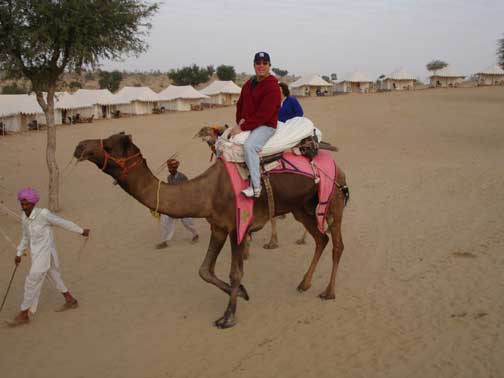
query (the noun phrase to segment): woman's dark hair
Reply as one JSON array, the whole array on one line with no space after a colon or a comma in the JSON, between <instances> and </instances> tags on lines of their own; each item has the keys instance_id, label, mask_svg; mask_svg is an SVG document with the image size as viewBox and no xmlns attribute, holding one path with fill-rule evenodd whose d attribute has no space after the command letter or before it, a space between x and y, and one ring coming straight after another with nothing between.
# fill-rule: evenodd
<instances>
[{"instance_id":1,"label":"woman's dark hair","mask_svg":"<svg viewBox=\"0 0 504 378\"><path fill-rule=\"evenodd\" d=\"M279 85L281 89L284 96L286 97L290 95L290 91L288 85L286 83L282 82L280 82Z\"/></svg>"}]
</instances>

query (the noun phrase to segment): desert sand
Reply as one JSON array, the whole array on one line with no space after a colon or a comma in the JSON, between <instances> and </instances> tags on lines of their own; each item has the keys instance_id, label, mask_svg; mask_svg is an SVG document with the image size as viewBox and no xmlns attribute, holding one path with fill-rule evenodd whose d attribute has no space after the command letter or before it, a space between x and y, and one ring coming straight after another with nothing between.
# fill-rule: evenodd
<instances>
[{"instance_id":1,"label":"desert sand","mask_svg":"<svg viewBox=\"0 0 504 378\"><path fill-rule=\"evenodd\" d=\"M261 248L269 238L269 226L255 235L243 282L251 295L250 302L239 301L237 326L221 331L212 325L227 305L226 295L200 279L198 273L209 239L209 226L203 219L195 220L201 238L197 245L190 245L190 235L179 222L171 247L161 251L153 249L159 238L159 226L149 211L112 184L112 180L87 161L65 171L61 191L61 215L91 229L91 238L80 253L83 238L59 229L56 234L64 281L81 302L78 310L55 314L63 299L46 281L38 311L30 325L12 329L0 325L0 377L5 378L42 377L88 378L103 377L190 377L390 377L504 377L504 253L504 91L500 88L469 88L301 99L306 114L324 132L324 138L341 148L334 156L347 175L352 197L344 215L343 232L345 247L336 282L336 300L323 303L317 296L327 285L331 266L329 247L323 255L310 290L301 294L295 291L312 257L314 243L295 245L303 229L291 216L279 221L280 248L272 251ZM194 112L121 119L59 128L57 157L61 170L66 166L78 141L105 137L120 131L130 132L154 171L173 152L179 152L180 170L192 178L210 166L208 146L191 137L201 126L233 122L233 107ZM45 132L25 133L0 139L0 201L19 212L14 193L22 186L33 185L43 192L42 206L46 206L47 170L45 164ZM29 258L23 258L1 318L12 318L17 312L22 299L24 279L29 268ZM0 235L0 294L3 298L13 267L14 249ZM0 211L0 227L17 244L21 228L15 219ZM230 261L228 243L218 262L217 274L226 280Z\"/></svg>"}]
</instances>

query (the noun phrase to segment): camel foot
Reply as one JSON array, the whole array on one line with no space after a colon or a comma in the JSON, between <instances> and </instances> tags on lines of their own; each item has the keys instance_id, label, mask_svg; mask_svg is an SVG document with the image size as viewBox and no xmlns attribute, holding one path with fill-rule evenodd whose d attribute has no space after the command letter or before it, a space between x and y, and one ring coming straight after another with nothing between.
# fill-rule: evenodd
<instances>
[{"instance_id":1,"label":"camel foot","mask_svg":"<svg viewBox=\"0 0 504 378\"><path fill-rule=\"evenodd\" d=\"M298 245L302 245L306 244L306 242L304 238L303 238L296 240L295 244L296 243Z\"/></svg>"},{"instance_id":2,"label":"camel foot","mask_svg":"<svg viewBox=\"0 0 504 378\"><path fill-rule=\"evenodd\" d=\"M335 296L334 292L330 292L326 290L320 294L319 293L319 298L322 300L334 300L335 298Z\"/></svg>"},{"instance_id":3,"label":"camel foot","mask_svg":"<svg viewBox=\"0 0 504 378\"><path fill-rule=\"evenodd\" d=\"M164 249L170 246L168 244L165 240L164 242L162 242L156 245L155 248L159 250L162 249Z\"/></svg>"},{"instance_id":4,"label":"camel foot","mask_svg":"<svg viewBox=\"0 0 504 378\"><path fill-rule=\"evenodd\" d=\"M268 243L263 245L263 248L266 249L277 249L279 247L278 243L271 241Z\"/></svg>"},{"instance_id":5,"label":"camel foot","mask_svg":"<svg viewBox=\"0 0 504 378\"><path fill-rule=\"evenodd\" d=\"M215 326L220 329L224 329L232 327L237 324L237 320L235 314L227 311L226 312L223 317L220 318L214 322Z\"/></svg>"},{"instance_id":6,"label":"camel foot","mask_svg":"<svg viewBox=\"0 0 504 378\"><path fill-rule=\"evenodd\" d=\"M240 285L239 290L239 296L249 302L250 298L247 291L243 285Z\"/></svg>"},{"instance_id":7,"label":"camel foot","mask_svg":"<svg viewBox=\"0 0 504 378\"><path fill-rule=\"evenodd\" d=\"M311 284L307 284L303 281L298 285L297 290L297 291L301 293L306 291L311 288Z\"/></svg>"}]
</instances>

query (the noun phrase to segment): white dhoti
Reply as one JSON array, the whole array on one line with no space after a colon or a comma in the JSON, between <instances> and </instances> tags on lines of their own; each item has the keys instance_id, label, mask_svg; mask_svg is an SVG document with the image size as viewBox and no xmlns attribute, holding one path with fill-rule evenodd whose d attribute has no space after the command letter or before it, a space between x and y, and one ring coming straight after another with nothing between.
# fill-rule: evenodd
<instances>
[{"instance_id":1,"label":"white dhoti","mask_svg":"<svg viewBox=\"0 0 504 378\"><path fill-rule=\"evenodd\" d=\"M37 271L31 271L26 278L25 282L23 303L21 305L21 311L29 310L33 315L37 310L41 290L46 276L56 289L62 293L68 292L68 290L63 281L59 270L56 265L53 257L51 255L50 268L48 271L41 272Z\"/></svg>"},{"instance_id":2,"label":"white dhoti","mask_svg":"<svg viewBox=\"0 0 504 378\"><path fill-rule=\"evenodd\" d=\"M161 241L166 242L171 240L174 234L175 228L175 219L167 215L161 214L161 220L160 218L161 226ZM193 237L194 237L198 234L196 229L194 225L194 222L192 218L181 218L181 223L182 221L183 226L191 232Z\"/></svg>"}]
</instances>

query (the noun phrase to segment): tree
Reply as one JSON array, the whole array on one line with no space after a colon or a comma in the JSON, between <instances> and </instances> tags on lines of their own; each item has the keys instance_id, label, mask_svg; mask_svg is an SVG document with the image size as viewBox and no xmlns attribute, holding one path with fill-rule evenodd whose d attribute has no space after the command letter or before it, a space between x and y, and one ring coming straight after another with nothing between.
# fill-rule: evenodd
<instances>
[{"instance_id":1,"label":"tree","mask_svg":"<svg viewBox=\"0 0 504 378\"><path fill-rule=\"evenodd\" d=\"M323 75L322 78L324 80L327 82L330 82L330 77L326 75Z\"/></svg>"},{"instance_id":2,"label":"tree","mask_svg":"<svg viewBox=\"0 0 504 378\"><path fill-rule=\"evenodd\" d=\"M230 81L228 80L235 81L236 79L236 74L235 70L233 66L223 65L219 65L221 66L218 66L216 71L217 77L221 80Z\"/></svg>"},{"instance_id":3,"label":"tree","mask_svg":"<svg viewBox=\"0 0 504 378\"><path fill-rule=\"evenodd\" d=\"M82 88L82 84L78 81L71 81L69 84L70 89L72 90L76 90Z\"/></svg>"},{"instance_id":4,"label":"tree","mask_svg":"<svg viewBox=\"0 0 504 378\"><path fill-rule=\"evenodd\" d=\"M215 69L213 65L208 65L207 68L208 73L210 77L215 73Z\"/></svg>"},{"instance_id":5,"label":"tree","mask_svg":"<svg viewBox=\"0 0 504 378\"><path fill-rule=\"evenodd\" d=\"M273 67L275 68L272 68L272 72L276 74L274 75L280 76L281 78L285 77L288 73L288 71L277 68Z\"/></svg>"},{"instance_id":6,"label":"tree","mask_svg":"<svg viewBox=\"0 0 504 378\"><path fill-rule=\"evenodd\" d=\"M331 73L331 80L333 81L337 81L337 74L335 73Z\"/></svg>"},{"instance_id":7,"label":"tree","mask_svg":"<svg viewBox=\"0 0 504 378\"><path fill-rule=\"evenodd\" d=\"M121 72L117 70L111 72L105 71L100 71L99 76L99 82L100 89L109 89L112 93L118 90L120 86L121 81L123 80L123 76Z\"/></svg>"},{"instance_id":8,"label":"tree","mask_svg":"<svg viewBox=\"0 0 504 378\"><path fill-rule=\"evenodd\" d=\"M139 54L147 49L144 39L151 26L148 21L158 8L158 3L147 4L144 0L77 1L73 0L1 0L0 5L0 70L6 70L10 77L24 77L31 82L31 89L36 95L37 100L45 114L47 125L47 138L46 157L49 173L49 208L56 211L59 207L59 172L55 157L56 147L56 130L54 124L54 94L65 70L78 72L81 67L94 67L100 59L115 60L128 53Z\"/></svg>"},{"instance_id":9,"label":"tree","mask_svg":"<svg viewBox=\"0 0 504 378\"><path fill-rule=\"evenodd\" d=\"M498 57L498 63L504 70L504 37L499 40L498 41L498 49L497 53Z\"/></svg>"},{"instance_id":10,"label":"tree","mask_svg":"<svg viewBox=\"0 0 504 378\"><path fill-rule=\"evenodd\" d=\"M436 71L448 66L448 63L445 62L441 60L433 60L427 64L426 67L428 71Z\"/></svg>"},{"instance_id":11,"label":"tree","mask_svg":"<svg viewBox=\"0 0 504 378\"><path fill-rule=\"evenodd\" d=\"M195 86L199 84L204 83L208 81L210 76L208 70L200 67L195 64L191 66L187 66L180 69L175 70L173 69L168 72L168 77L177 85L190 85Z\"/></svg>"}]
</instances>

